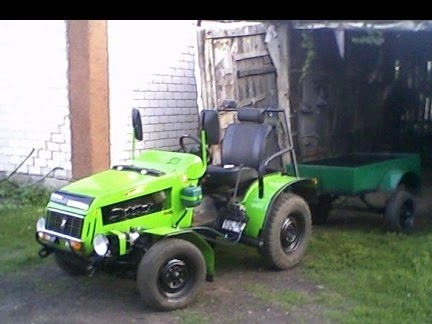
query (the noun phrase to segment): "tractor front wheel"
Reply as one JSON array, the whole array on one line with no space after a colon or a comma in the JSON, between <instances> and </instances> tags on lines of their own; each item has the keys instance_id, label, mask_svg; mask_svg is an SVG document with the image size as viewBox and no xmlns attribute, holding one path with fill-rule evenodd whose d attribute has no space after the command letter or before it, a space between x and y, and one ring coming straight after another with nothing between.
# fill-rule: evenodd
<instances>
[{"instance_id":1,"label":"tractor front wheel","mask_svg":"<svg viewBox=\"0 0 432 324\"><path fill-rule=\"evenodd\" d=\"M291 193L282 193L273 205L263 232L264 245L258 249L260 253L271 268L278 270L283 270L291 268L299 263L303 257L309 244L312 225L310 209L302 197Z\"/></svg>"},{"instance_id":2,"label":"tractor front wheel","mask_svg":"<svg viewBox=\"0 0 432 324\"><path fill-rule=\"evenodd\" d=\"M205 281L206 267L204 258L200 250L193 244L184 239L164 239L156 243L145 253L138 266L137 279L138 289L144 302L149 306L158 310L167 311L183 308L192 303L201 285Z\"/></svg>"}]
</instances>

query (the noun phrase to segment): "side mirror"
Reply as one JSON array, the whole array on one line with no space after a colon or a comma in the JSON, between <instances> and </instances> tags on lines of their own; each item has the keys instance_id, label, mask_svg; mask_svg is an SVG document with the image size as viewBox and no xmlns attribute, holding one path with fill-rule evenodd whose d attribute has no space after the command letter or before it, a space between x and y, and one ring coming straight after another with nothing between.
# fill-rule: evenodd
<instances>
[{"instance_id":1,"label":"side mirror","mask_svg":"<svg viewBox=\"0 0 432 324\"><path fill-rule=\"evenodd\" d=\"M141 116L140 112L138 109L134 108L132 111L132 119L133 131L135 139L141 141L143 138L143 134Z\"/></svg>"}]
</instances>

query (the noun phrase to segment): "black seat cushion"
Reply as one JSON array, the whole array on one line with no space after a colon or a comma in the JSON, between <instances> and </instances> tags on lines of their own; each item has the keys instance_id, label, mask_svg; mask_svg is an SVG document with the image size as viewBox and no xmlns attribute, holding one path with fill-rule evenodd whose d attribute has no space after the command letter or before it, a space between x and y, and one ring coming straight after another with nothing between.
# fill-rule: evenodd
<instances>
[{"instance_id":1,"label":"black seat cushion","mask_svg":"<svg viewBox=\"0 0 432 324\"><path fill-rule=\"evenodd\" d=\"M258 169L261 163L270 156L279 150L276 133L273 126L264 123L265 118L263 109L251 108L241 108L238 112L239 123L230 124L227 128L222 142L221 159L221 165L209 165L207 171L206 178L206 182L215 185L220 185L235 186L238 179L240 185L247 183L258 178ZM278 168L276 165L278 162L276 158L272 167Z\"/></svg>"},{"instance_id":2,"label":"black seat cushion","mask_svg":"<svg viewBox=\"0 0 432 324\"><path fill-rule=\"evenodd\" d=\"M206 182L211 184L215 186L224 186L235 187L238 178L239 176L239 184L245 183L249 182L258 178L258 173L255 169L248 167L234 166L228 165L230 166L209 165L207 171Z\"/></svg>"}]
</instances>

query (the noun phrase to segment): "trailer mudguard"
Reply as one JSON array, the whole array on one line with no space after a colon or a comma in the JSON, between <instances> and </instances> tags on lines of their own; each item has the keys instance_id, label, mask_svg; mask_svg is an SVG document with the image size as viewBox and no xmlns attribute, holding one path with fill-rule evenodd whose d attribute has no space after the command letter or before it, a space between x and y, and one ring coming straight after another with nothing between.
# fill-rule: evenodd
<instances>
[{"instance_id":1,"label":"trailer mudguard","mask_svg":"<svg viewBox=\"0 0 432 324\"><path fill-rule=\"evenodd\" d=\"M401 184L405 185L407 190L413 193L417 193L420 188L420 176L414 172L408 172L398 169L392 169L385 173L385 174L379 185L379 190L385 192L391 192L397 189L398 185Z\"/></svg>"},{"instance_id":2,"label":"trailer mudguard","mask_svg":"<svg viewBox=\"0 0 432 324\"><path fill-rule=\"evenodd\" d=\"M297 193L305 198L304 195L309 195L316 190L316 183L311 179L297 178L292 176L284 175L280 173L274 173L263 176L264 190L264 194L262 198L259 198L259 189L258 180L251 185L245 195L242 202L246 209L246 212L248 216L248 222L243 233L246 235L254 238L258 238L263 227L267 216L274 202L280 193L289 189L295 193Z\"/></svg>"}]
</instances>

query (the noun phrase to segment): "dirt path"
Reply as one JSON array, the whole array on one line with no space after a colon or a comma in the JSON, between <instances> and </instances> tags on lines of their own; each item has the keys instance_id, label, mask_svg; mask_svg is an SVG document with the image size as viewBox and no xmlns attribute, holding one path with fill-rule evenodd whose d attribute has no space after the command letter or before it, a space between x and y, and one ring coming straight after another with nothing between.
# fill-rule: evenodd
<instances>
[{"instance_id":1,"label":"dirt path","mask_svg":"<svg viewBox=\"0 0 432 324\"><path fill-rule=\"evenodd\" d=\"M306 307L297 307L287 310L270 302L264 302L253 295L261 293L250 289L251 285L258 284L267 291L294 290L312 295L319 288L302 278L299 269L283 272L274 272L265 270L260 267L258 256L239 256L238 264L225 265L220 268L213 283L206 282L194 304L187 309L173 312L156 312L145 307L141 302L139 294L133 280L113 277L100 272L93 277L72 278L63 274L49 258L42 261L40 265L26 269L26 271L13 273L0 279L0 323L35 323L150 323L155 324L166 323L325 323L323 310L317 305L310 305Z\"/></svg>"}]
</instances>

